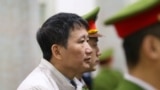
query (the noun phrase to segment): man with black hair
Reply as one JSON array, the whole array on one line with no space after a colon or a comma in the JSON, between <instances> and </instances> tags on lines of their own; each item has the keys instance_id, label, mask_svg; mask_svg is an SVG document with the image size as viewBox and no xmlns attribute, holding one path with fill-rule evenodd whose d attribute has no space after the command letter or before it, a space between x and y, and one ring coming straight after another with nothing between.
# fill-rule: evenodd
<instances>
[{"instance_id":1,"label":"man with black hair","mask_svg":"<svg viewBox=\"0 0 160 90\"><path fill-rule=\"evenodd\" d=\"M117 90L160 90L160 39L160 0L138 0L134 3L129 5L112 17L106 20L105 24L114 24L119 36L124 39L123 40L123 47L125 52L127 63L128 68L128 72L125 76L125 80L121 82Z\"/></svg>"},{"instance_id":2,"label":"man with black hair","mask_svg":"<svg viewBox=\"0 0 160 90\"><path fill-rule=\"evenodd\" d=\"M42 26L38 31L37 34L37 40L39 44L43 54L43 58L40 63L38 67L31 72L29 76L24 80L18 88L18 90L75 90L76 86L73 80L76 74L84 70L85 69L90 67L90 61L92 50L89 44L88 43L89 38L88 37L88 31L87 33L88 27L88 23L78 15L70 13L59 13L49 18Z\"/></svg>"}]
</instances>

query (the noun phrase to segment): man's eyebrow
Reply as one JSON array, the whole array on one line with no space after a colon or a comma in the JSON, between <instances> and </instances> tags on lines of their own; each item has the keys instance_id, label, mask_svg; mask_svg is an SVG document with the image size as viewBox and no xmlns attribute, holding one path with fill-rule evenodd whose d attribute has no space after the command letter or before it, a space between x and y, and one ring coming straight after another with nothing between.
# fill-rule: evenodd
<instances>
[{"instance_id":1,"label":"man's eyebrow","mask_svg":"<svg viewBox=\"0 0 160 90\"><path fill-rule=\"evenodd\" d=\"M87 36L83 35L79 37L79 39L84 38Z\"/></svg>"}]
</instances>

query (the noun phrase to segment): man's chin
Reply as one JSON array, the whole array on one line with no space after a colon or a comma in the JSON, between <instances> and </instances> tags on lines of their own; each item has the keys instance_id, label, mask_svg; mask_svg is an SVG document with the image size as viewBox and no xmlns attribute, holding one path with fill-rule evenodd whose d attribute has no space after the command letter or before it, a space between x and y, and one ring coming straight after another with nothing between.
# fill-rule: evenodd
<instances>
[{"instance_id":1,"label":"man's chin","mask_svg":"<svg viewBox=\"0 0 160 90\"><path fill-rule=\"evenodd\" d=\"M94 66L93 68L89 68L87 71L87 72L91 72L96 70L96 68Z\"/></svg>"}]
</instances>

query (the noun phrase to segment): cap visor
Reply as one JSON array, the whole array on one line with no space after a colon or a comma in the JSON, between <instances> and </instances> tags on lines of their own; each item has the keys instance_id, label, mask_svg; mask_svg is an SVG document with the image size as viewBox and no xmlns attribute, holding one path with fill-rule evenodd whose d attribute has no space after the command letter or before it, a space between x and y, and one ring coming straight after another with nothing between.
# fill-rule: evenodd
<instances>
[{"instance_id":1,"label":"cap visor","mask_svg":"<svg viewBox=\"0 0 160 90\"><path fill-rule=\"evenodd\" d=\"M98 33L93 34L89 35L89 37L102 37L102 35Z\"/></svg>"}]
</instances>

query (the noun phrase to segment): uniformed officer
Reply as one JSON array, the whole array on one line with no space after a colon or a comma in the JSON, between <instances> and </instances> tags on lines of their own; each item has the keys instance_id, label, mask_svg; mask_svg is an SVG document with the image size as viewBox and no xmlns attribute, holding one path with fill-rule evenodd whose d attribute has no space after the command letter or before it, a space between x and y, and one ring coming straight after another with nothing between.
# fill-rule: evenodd
<instances>
[{"instance_id":1,"label":"uniformed officer","mask_svg":"<svg viewBox=\"0 0 160 90\"><path fill-rule=\"evenodd\" d=\"M78 74L76 79L75 80L79 89L79 90L83 90L80 88L86 89L84 90L89 90L87 89L91 90L92 84L92 80L91 71L97 70L96 69L96 65L97 65L99 61L98 61L99 59L98 58L100 54L100 52L98 46L98 37L101 37L102 35L98 33L98 29L96 27L96 22L100 8L98 7L95 8L91 11L84 15L83 16L84 19L87 20L88 24L89 24L89 28L88 32L89 36L89 40L88 42L92 48L93 50L91 57L91 59L90 68L86 69L82 72Z\"/></svg>"},{"instance_id":2,"label":"uniformed officer","mask_svg":"<svg viewBox=\"0 0 160 90\"><path fill-rule=\"evenodd\" d=\"M117 70L112 67L113 57L113 50L112 48L108 48L110 49L105 49L107 50L103 51L99 58L100 65L98 66L100 66L100 70L96 76L95 78L94 76L93 83L93 90L115 90L118 86L121 81L122 81L123 77L121 72Z\"/></svg>"},{"instance_id":3,"label":"uniformed officer","mask_svg":"<svg viewBox=\"0 0 160 90\"><path fill-rule=\"evenodd\" d=\"M129 5L120 11L115 15L105 21L105 24L108 25L112 24L114 25L119 36L119 37L123 39L123 47L125 52L127 63L128 68L128 72L125 76L125 80L121 83L117 89L118 90L160 90L160 39L160 0L136 0L138 1L134 3L130 5Z\"/></svg>"}]
</instances>

